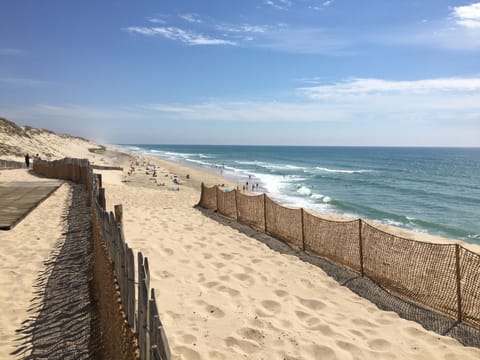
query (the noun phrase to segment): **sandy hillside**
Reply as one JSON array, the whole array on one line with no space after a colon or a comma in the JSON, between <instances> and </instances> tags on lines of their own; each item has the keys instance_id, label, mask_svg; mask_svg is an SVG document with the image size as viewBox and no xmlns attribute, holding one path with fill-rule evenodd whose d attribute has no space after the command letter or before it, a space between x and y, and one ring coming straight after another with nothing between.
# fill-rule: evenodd
<instances>
[{"instance_id":1,"label":"sandy hillside","mask_svg":"<svg viewBox=\"0 0 480 360\"><path fill-rule=\"evenodd\" d=\"M57 134L51 131L43 129L38 129L27 126L21 126L0 117L0 159L20 161L24 161L24 154L29 153L32 157L38 153L41 158L48 160L57 159L67 157L92 158L98 161L100 157L96 158L93 149L99 151L103 148L95 143L85 139L68 135Z\"/></svg>"}]
</instances>

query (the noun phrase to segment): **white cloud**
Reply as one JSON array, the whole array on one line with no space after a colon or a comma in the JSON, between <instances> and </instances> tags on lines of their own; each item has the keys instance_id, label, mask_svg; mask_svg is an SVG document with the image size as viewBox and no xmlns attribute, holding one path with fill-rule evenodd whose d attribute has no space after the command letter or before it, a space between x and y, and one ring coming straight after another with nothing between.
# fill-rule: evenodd
<instances>
[{"instance_id":1,"label":"white cloud","mask_svg":"<svg viewBox=\"0 0 480 360\"><path fill-rule=\"evenodd\" d=\"M158 18L148 18L148 21L152 23L159 24L165 24L167 23L166 20Z\"/></svg>"},{"instance_id":2,"label":"white cloud","mask_svg":"<svg viewBox=\"0 0 480 360\"><path fill-rule=\"evenodd\" d=\"M268 5L281 10L285 10L292 6L292 1L288 0L267 0L264 2Z\"/></svg>"},{"instance_id":3,"label":"white cloud","mask_svg":"<svg viewBox=\"0 0 480 360\"><path fill-rule=\"evenodd\" d=\"M470 5L460 6L453 8L453 14L456 19L457 24L467 28L476 29L480 29L480 2L478 2Z\"/></svg>"},{"instance_id":4,"label":"white cloud","mask_svg":"<svg viewBox=\"0 0 480 360\"><path fill-rule=\"evenodd\" d=\"M248 24L236 25L223 24L221 25L217 25L217 29L221 31L236 33L265 33L269 27L264 25L252 25Z\"/></svg>"},{"instance_id":5,"label":"white cloud","mask_svg":"<svg viewBox=\"0 0 480 360\"><path fill-rule=\"evenodd\" d=\"M198 14L190 13L186 13L188 14L183 14L179 15L180 18L188 22L193 23L201 23L203 22L199 15Z\"/></svg>"},{"instance_id":6,"label":"white cloud","mask_svg":"<svg viewBox=\"0 0 480 360\"><path fill-rule=\"evenodd\" d=\"M322 99L345 96L362 96L373 93L384 94L401 93L412 94L425 94L437 92L441 92L445 93L452 92L480 92L480 78L445 78L407 81L393 81L371 78L357 78L334 84L306 87L298 89L308 97L312 99Z\"/></svg>"},{"instance_id":7,"label":"white cloud","mask_svg":"<svg viewBox=\"0 0 480 360\"><path fill-rule=\"evenodd\" d=\"M175 27L128 27L127 31L131 33L136 33L147 36L154 36L159 35L171 40L179 41L189 45L236 45L236 43L232 41L228 40L209 37L201 34L196 33L192 31L185 30Z\"/></svg>"}]
</instances>

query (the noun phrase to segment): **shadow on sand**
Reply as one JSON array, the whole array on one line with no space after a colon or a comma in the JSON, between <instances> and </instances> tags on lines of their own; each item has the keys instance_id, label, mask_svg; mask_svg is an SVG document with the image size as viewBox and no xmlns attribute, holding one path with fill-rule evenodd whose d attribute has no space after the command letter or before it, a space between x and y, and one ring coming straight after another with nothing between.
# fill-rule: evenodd
<instances>
[{"instance_id":1,"label":"shadow on sand","mask_svg":"<svg viewBox=\"0 0 480 360\"><path fill-rule=\"evenodd\" d=\"M322 258L292 247L285 243L249 226L223 216L215 212L197 206L195 207L206 216L222 224L227 225L246 235L262 242L272 249L280 253L296 256L303 261L307 262L320 268L331 277L357 294L373 303L382 310L395 312L402 318L419 323L426 329L442 335L453 337L465 346L480 347L480 330L458 322L454 319L432 311L407 301L386 290L366 277L362 277L357 273L347 268Z\"/></svg>"},{"instance_id":2,"label":"shadow on sand","mask_svg":"<svg viewBox=\"0 0 480 360\"><path fill-rule=\"evenodd\" d=\"M92 235L89 209L86 205L86 193L83 186L71 183L71 191L66 212L63 217L65 231L57 241L48 259L44 264L44 268L39 274L35 285L34 296L28 311L31 316L23 322L21 328L17 329L16 350L10 354L22 359L94 359L98 343L95 345L94 323L93 308L90 298L90 292L92 249Z\"/></svg>"}]
</instances>

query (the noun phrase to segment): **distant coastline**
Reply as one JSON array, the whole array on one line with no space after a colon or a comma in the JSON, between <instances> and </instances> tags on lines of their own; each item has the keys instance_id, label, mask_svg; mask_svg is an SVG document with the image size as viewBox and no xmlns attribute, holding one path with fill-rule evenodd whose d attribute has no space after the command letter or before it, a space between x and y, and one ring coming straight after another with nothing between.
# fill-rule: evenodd
<instances>
[{"instance_id":1,"label":"distant coastline","mask_svg":"<svg viewBox=\"0 0 480 360\"><path fill-rule=\"evenodd\" d=\"M259 191L264 191L284 204L303 207L326 213L364 218L422 233L462 240L476 244L480 244L480 228L475 227L474 219L480 210L480 189L473 180L480 175L480 148L420 147L389 147L275 146L209 145L152 145L124 144L118 146L133 152L156 157L220 175L238 184L240 190L246 182L259 184Z\"/></svg>"}]
</instances>

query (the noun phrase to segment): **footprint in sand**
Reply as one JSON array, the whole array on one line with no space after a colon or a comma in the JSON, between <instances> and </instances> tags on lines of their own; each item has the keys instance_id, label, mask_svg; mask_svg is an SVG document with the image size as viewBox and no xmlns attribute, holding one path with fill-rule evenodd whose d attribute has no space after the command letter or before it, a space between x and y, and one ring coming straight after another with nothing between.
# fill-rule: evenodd
<instances>
[{"instance_id":1,"label":"footprint in sand","mask_svg":"<svg viewBox=\"0 0 480 360\"><path fill-rule=\"evenodd\" d=\"M204 253L202 254L204 259L209 259L213 257L210 253Z\"/></svg>"},{"instance_id":2,"label":"footprint in sand","mask_svg":"<svg viewBox=\"0 0 480 360\"><path fill-rule=\"evenodd\" d=\"M155 273L155 274L162 278L169 278L174 276L173 274L167 271L161 271L157 273Z\"/></svg>"},{"instance_id":3,"label":"footprint in sand","mask_svg":"<svg viewBox=\"0 0 480 360\"><path fill-rule=\"evenodd\" d=\"M371 349L375 351L386 351L390 350L391 346L391 344L389 341L382 339L379 338L368 341L368 345L370 348Z\"/></svg>"},{"instance_id":4,"label":"footprint in sand","mask_svg":"<svg viewBox=\"0 0 480 360\"><path fill-rule=\"evenodd\" d=\"M219 308L213 305L207 304L205 308L205 311L210 315L216 318L222 318L225 316L225 312L223 311Z\"/></svg>"},{"instance_id":5,"label":"footprint in sand","mask_svg":"<svg viewBox=\"0 0 480 360\"><path fill-rule=\"evenodd\" d=\"M228 293L230 296L234 297L238 297L240 294L241 293L237 290L233 289L229 287L223 286L219 286L217 289L222 292Z\"/></svg>"},{"instance_id":6,"label":"footprint in sand","mask_svg":"<svg viewBox=\"0 0 480 360\"><path fill-rule=\"evenodd\" d=\"M258 343L258 345L262 343L265 336L260 330L252 328L246 327L240 329L236 332L244 339L247 339Z\"/></svg>"},{"instance_id":7,"label":"footprint in sand","mask_svg":"<svg viewBox=\"0 0 480 360\"><path fill-rule=\"evenodd\" d=\"M300 297L295 297L298 299L299 303L308 308L312 310L317 311L325 308L326 306L324 303L318 300L312 299L304 299Z\"/></svg>"},{"instance_id":8,"label":"footprint in sand","mask_svg":"<svg viewBox=\"0 0 480 360\"><path fill-rule=\"evenodd\" d=\"M220 255L223 259L228 260L230 260L234 258L234 256L232 254L222 253Z\"/></svg>"},{"instance_id":9,"label":"footprint in sand","mask_svg":"<svg viewBox=\"0 0 480 360\"><path fill-rule=\"evenodd\" d=\"M174 251L172 249L168 248L160 248L168 255L173 255L174 253Z\"/></svg>"},{"instance_id":10,"label":"footprint in sand","mask_svg":"<svg viewBox=\"0 0 480 360\"><path fill-rule=\"evenodd\" d=\"M208 359L217 360L227 360L227 357L223 354L217 351L212 351L208 352Z\"/></svg>"},{"instance_id":11,"label":"footprint in sand","mask_svg":"<svg viewBox=\"0 0 480 360\"><path fill-rule=\"evenodd\" d=\"M225 264L220 262L216 262L212 264L218 269L225 267Z\"/></svg>"},{"instance_id":12,"label":"footprint in sand","mask_svg":"<svg viewBox=\"0 0 480 360\"><path fill-rule=\"evenodd\" d=\"M374 328L375 326L374 324L366 320L359 318L355 318L351 320L352 323L359 326L369 328Z\"/></svg>"},{"instance_id":13,"label":"footprint in sand","mask_svg":"<svg viewBox=\"0 0 480 360\"><path fill-rule=\"evenodd\" d=\"M309 288L307 289L313 288L314 285L313 284L310 280L306 279L301 279L300 282L307 288Z\"/></svg>"},{"instance_id":14,"label":"footprint in sand","mask_svg":"<svg viewBox=\"0 0 480 360\"><path fill-rule=\"evenodd\" d=\"M307 352L311 355L316 359L328 360L332 360L341 358L342 357L338 357L333 349L327 346L321 345L313 344L306 347Z\"/></svg>"},{"instance_id":15,"label":"footprint in sand","mask_svg":"<svg viewBox=\"0 0 480 360\"><path fill-rule=\"evenodd\" d=\"M234 277L241 281L245 283L249 286L253 286L251 285L255 284L255 281L250 275L243 273L236 273L238 274L233 274Z\"/></svg>"},{"instance_id":16,"label":"footprint in sand","mask_svg":"<svg viewBox=\"0 0 480 360\"><path fill-rule=\"evenodd\" d=\"M242 351L247 354L251 354L257 352L261 349L259 345L257 343L250 340L246 340L238 339L234 337L228 337L224 340L225 344L229 347L236 347L240 349Z\"/></svg>"},{"instance_id":17,"label":"footprint in sand","mask_svg":"<svg viewBox=\"0 0 480 360\"><path fill-rule=\"evenodd\" d=\"M281 304L275 301L269 300L265 300L261 302L261 304L264 310L267 310L266 316L271 316L280 312L281 310ZM259 312L258 310L257 313L262 314L262 313L265 314L264 312L259 309L257 309L261 311Z\"/></svg>"},{"instance_id":18,"label":"footprint in sand","mask_svg":"<svg viewBox=\"0 0 480 360\"><path fill-rule=\"evenodd\" d=\"M213 281L211 281L204 284L204 286L208 288L213 288L217 286L218 284L219 286L219 282Z\"/></svg>"},{"instance_id":19,"label":"footprint in sand","mask_svg":"<svg viewBox=\"0 0 480 360\"><path fill-rule=\"evenodd\" d=\"M200 360L201 358L200 353L186 346L178 346L174 347L173 352L174 353L178 356L183 359L192 360Z\"/></svg>"},{"instance_id":20,"label":"footprint in sand","mask_svg":"<svg viewBox=\"0 0 480 360\"><path fill-rule=\"evenodd\" d=\"M196 337L190 334L187 334L182 336L183 343L188 344L188 345L196 343L197 339Z\"/></svg>"},{"instance_id":21,"label":"footprint in sand","mask_svg":"<svg viewBox=\"0 0 480 360\"><path fill-rule=\"evenodd\" d=\"M223 275L218 278L223 281L228 281L230 280L230 276L228 275Z\"/></svg>"},{"instance_id":22,"label":"footprint in sand","mask_svg":"<svg viewBox=\"0 0 480 360\"><path fill-rule=\"evenodd\" d=\"M277 296L282 298L288 295L288 293L289 292L279 289L275 290L274 292Z\"/></svg>"}]
</instances>

